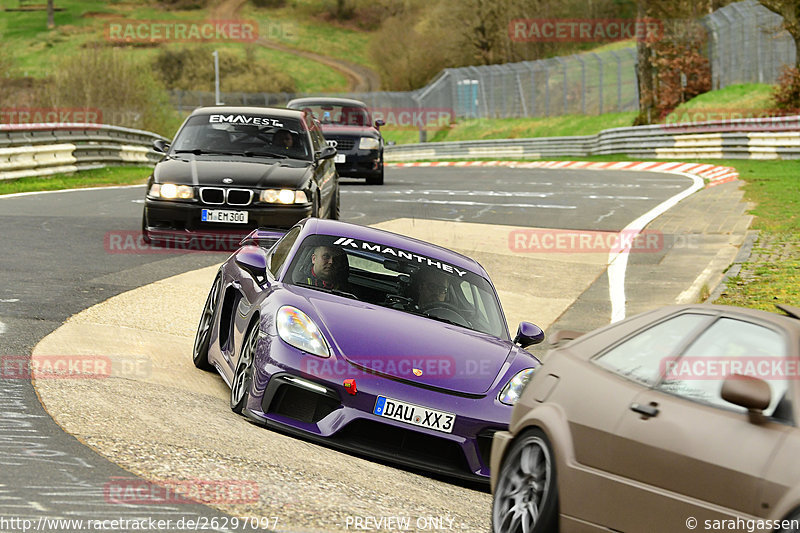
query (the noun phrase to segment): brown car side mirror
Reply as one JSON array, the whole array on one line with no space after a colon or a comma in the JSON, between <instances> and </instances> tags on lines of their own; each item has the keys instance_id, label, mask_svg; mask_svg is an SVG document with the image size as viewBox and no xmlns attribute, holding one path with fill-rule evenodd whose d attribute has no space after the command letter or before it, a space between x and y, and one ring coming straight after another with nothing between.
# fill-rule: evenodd
<instances>
[{"instance_id":1,"label":"brown car side mirror","mask_svg":"<svg viewBox=\"0 0 800 533\"><path fill-rule=\"evenodd\" d=\"M726 377L722 387L721 394L722 399L733 404L746 408L750 416L751 423L760 423L764 421L763 411L769 406L771 399L771 391L767 382L758 378L737 374L733 374Z\"/></svg>"}]
</instances>

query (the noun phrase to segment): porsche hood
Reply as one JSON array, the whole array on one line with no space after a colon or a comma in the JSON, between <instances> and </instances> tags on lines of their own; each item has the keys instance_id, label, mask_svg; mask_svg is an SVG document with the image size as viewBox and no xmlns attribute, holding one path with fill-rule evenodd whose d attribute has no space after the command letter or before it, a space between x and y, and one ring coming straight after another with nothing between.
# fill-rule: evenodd
<instances>
[{"instance_id":1,"label":"porsche hood","mask_svg":"<svg viewBox=\"0 0 800 533\"><path fill-rule=\"evenodd\" d=\"M349 304L331 301L327 298L308 298L314 306L335 349L349 362L364 370L420 384L462 393L481 394L488 392L497 379L507 359L516 354L512 343L485 334L420 316L355 301ZM343 312L343 304L348 306L347 312ZM532 366L537 365L531 355Z\"/></svg>"}]
</instances>

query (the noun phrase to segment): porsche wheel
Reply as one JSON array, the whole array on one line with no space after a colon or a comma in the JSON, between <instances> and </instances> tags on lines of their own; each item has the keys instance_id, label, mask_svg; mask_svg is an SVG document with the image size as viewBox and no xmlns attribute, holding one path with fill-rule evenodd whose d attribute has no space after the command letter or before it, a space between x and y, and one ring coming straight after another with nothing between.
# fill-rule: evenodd
<instances>
[{"instance_id":1,"label":"porsche wheel","mask_svg":"<svg viewBox=\"0 0 800 533\"><path fill-rule=\"evenodd\" d=\"M244 342L231 386L230 406L233 411L241 415L249 397L249 390L251 385L253 373L253 365L260 328L257 321L252 324Z\"/></svg>"},{"instance_id":2,"label":"porsche wheel","mask_svg":"<svg viewBox=\"0 0 800 533\"><path fill-rule=\"evenodd\" d=\"M516 439L503 463L494 496L492 511L492 532L499 533L544 532L557 531L558 498L556 484L555 464L550 443L545 434L537 428L524 433Z\"/></svg>"},{"instance_id":3,"label":"porsche wheel","mask_svg":"<svg viewBox=\"0 0 800 533\"><path fill-rule=\"evenodd\" d=\"M208 353L210 342L211 332L216 311L222 281L220 276L218 275L213 284L204 306L194 343L193 354L193 362L196 367L203 370L209 371L213 370L213 366L208 362Z\"/></svg>"}]
</instances>

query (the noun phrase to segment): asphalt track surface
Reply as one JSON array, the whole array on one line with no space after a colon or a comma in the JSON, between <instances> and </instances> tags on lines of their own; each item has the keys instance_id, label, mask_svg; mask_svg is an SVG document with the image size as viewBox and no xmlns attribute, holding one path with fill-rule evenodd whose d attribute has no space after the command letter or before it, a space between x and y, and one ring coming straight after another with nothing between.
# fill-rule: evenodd
<instances>
[{"instance_id":1,"label":"asphalt track surface","mask_svg":"<svg viewBox=\"0 0 800 533\"><path fill-rule=\"evenodd\" d=\"M133 187L30 195L0 199L3 255L0 264L4 282L0 290L0 352L3 356L3 377L0 381L0 444L0 531L21 531L20 524L10 520L28 518L36 528L39 518L114 519L172 518L225 518L218 510L195 504L115 504L109 496L109 480L136 480L131 474L103 458L61 430L43 410L29 380L17 378L8 367L29 355L35 344L74 314L113 296L176 274L219 263L226 255L217 253L159 254L111 253L108 247L108 234L133 234L138 230L141 218L143 187ZM572 229L616 230L691 185L691 180L680 176L633 172L499 169L485 168L390 169L384 187L371 187L345 180L342 192L342 219L363 224L379 224L401 219L466 222L475 224ZM120 424L125 423L125 414L120 412Z\"/></svg>"}]
</instances>

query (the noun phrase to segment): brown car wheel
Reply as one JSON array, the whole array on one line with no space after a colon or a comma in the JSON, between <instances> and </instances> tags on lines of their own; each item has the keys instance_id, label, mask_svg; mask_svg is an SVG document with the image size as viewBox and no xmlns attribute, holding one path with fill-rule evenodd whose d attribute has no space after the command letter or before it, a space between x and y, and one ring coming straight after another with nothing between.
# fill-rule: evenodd
<instances>
[{"instance_id":1,"label":"brown car wheel","mask_svg":"<svg viewBox=\"0 0 800 533\"><path fill-rule=\"evenodd\" d=\"M558 498L556 480L555 463L551 445L545 434L538 427L526 431L516 438L503 461L494 495L492 511L492 532L497 533L549 532L558 531Z\"/></svg>"}]
</instances>

